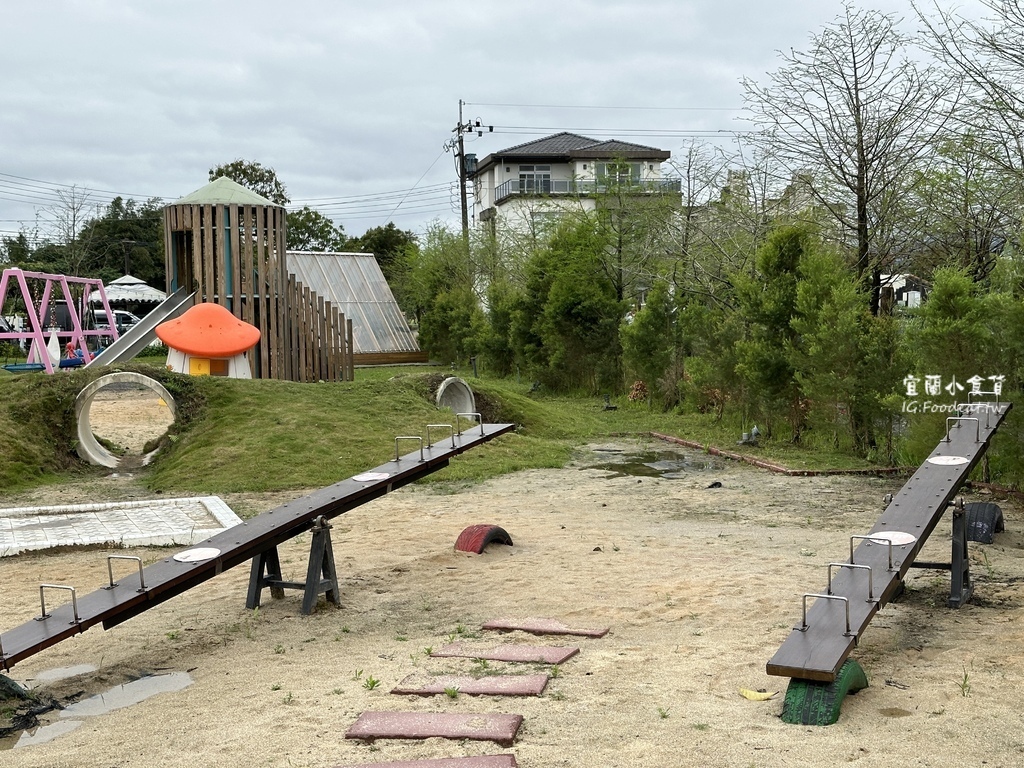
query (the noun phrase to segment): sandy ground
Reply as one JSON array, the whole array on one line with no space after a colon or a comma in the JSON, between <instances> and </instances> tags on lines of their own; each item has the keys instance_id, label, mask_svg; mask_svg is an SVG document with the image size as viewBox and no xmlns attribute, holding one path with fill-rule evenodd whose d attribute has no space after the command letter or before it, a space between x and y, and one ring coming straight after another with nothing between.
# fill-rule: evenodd
<instances>
[{"instance_id":1,"label":"sandy ground","mask_svg":"<svg viewBox=\"0 0 1024 768\"><path fill-rule=\"evenodd\" d=\"M60 700L97 693L145 673L188 672L191 686L86 720L80 728L45 744L5 752L0 760L6 768L76 766L330 766L512 751L523 768L575 766L906 766L1018 766L1024 763L1024 629L1024 513L1002 499L1007 529L992 545L970 545L977 597L960 611L947 610L948 574L913 570L904 597L881 610L853 655L866 669L871 686L845 702L839 723L829 727L790 726L779 719L787 679L766 676L764 665L800 618L799 595L824 588L826 562L844 558L850 535L870 528L900 480L844 477L788 478L732 463L684 472L679 479L638 478L592 467L609 454L586 449L570 467L505 476L452 496L408 487L337 518L332 533L344 604L301 617L298 592L245 611L248 568L237 568L107 632L95 628L13 667L12 678ZM580 644L582 653L566 662L539 698L399 697L388 692L408 675L481 672L473 660L427 658L453 636L484 649L502 642ZM372 745L344 739L346 729L364 710L522 714L525 724L509 750L481 742L381 740ZM0 628L8 629L38 614L38 584L45 581L91 588L106 583L105 553L96 551L25 555L0 560ZM573 625L612 627L603 639L549 639L478 632L487 619L553 617ZM0 499L2 506L53 501L55 493L102 500L144 496L133 477L120 473L76 488L50 489ZM480 557L452 550L457 533L474 523L499 523L513 536L514 547L493 545ZM281 548L286 577L303 578L310 537L302 536ZM293 495L224 497L243 515L270 508ZM948 521L941 522L923 556L948 560ZM84 664L97 670L58 682L39 681L45 670ZM783 692L771 702L751 702L738 695L741 687ZM537 672L537 666L491 663L486 672ZM165 549L133 550L148 562L168 555Z\"/></svg>"}]
</instances>

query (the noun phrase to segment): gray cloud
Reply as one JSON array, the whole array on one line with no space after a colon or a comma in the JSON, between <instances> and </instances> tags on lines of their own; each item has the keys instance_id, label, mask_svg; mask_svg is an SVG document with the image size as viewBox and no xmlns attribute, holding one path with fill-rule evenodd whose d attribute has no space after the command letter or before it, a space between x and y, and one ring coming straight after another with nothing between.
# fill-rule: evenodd
<instances>
[{"instance_id":1,"label":"gray cloud","mask_svg":"<svg viewBox=\"0 0 1024 768\"><path fill-rule=\"evenodd\" d=\"M385 222L402 194L423 181L393 218L401 228L421 229L431 218L455 219L451 156L438 157L456 122L460 97L471 103L466 113L500 129L470 144L481 155L542 135L541 130L617 130L622 138L677 150L681 136L654 137L636 132L735 129L742 102L741 76L758 77L775 66L775 50L805 47L808 37L842 10L840 4L821 0L782 0L772 3L743 0L543 0L455 2L436 0L221 2L130 3L125 0L65 0L56 2L9 4L4 13L5 44L0 50L4 86L0 91L0 175L0 231L18 230L17 220L30 222L46 187L31 192L12 176L90 188L95 202L105 203L115 194L173 199L204 185L209 167L241 157L274 167L295 201L335 198L327 210L353 235ZM908 0L881 0L875 7L907 17L910 30L915 17ZM723 110L567 109L569 105L620 107L717 107Z\"/></svg>"}]
</instances>

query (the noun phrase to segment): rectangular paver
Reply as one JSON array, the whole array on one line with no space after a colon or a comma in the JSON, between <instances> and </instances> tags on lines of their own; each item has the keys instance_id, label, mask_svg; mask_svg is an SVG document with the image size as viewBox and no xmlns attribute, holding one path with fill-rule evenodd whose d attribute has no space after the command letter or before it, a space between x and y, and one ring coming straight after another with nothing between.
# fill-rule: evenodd
<instances>
[{"instance_id":1,"label":"rectangular paver","mask_svg":"<svg viewBox=\"0 0 1024 768\"><path fill-rule=\"evenodd\" d=\"M414 674L407 677L390 692L393 694L426 696L444 694L452 690L468 695L523 696L539 696L543 691L549 679L546 674L520 675L495 675L477 678L471 676L455 675L428 676L420 674Z\"/></svg>"},{"instance_id":2,"label":"rectangular paver","mask_svg":"<svg viewBox=\"0 0 1024 768\"><path fill-rule=\"evenodd\" d=\"M542 646L507 644L487 649L475 648L459 642L447 645L431 653L431 657L446 658L467 658L518 663L560 664L579 653L579 647L569 646Z\"/></svg>"},{"instance_id":3,"label":"rectangular paver","mask_svg":"<svg viewBox=\"0 0 1024 768\"><path fill-rule=\"evenodd\" d=\"M346 738L372 741L378 739L416 739L441 738L492 741L504 746L511 746L524 719L521 715L484 713L474 714L404 712L363 712L346 733Z\"/></svg>"}]
</instances>

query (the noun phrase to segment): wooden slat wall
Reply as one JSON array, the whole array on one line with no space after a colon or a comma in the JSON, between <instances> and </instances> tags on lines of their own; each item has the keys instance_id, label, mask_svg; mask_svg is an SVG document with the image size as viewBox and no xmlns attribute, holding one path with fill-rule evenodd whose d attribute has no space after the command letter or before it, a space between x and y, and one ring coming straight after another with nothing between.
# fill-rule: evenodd
<instances>
[{"instance_id":1,"label":"wooden slat wall","mask_svg":"<svg viewBox=\"0 0 1024 768\"><path fill-rule=\"evenodd\" d=\"M170 233L177 229L177 206L169 206L164 208L165 255L165 290L168 295L172 292L171 283L174 272L172 249L173 238Z\"/></svg>"},{"instance_id":2,"label":"wooden slat wall","mask_svg":"<svg viewBox=\"0 0 1024 768\"><path fill-rule=\"evenodd\" d=\"M215 268L214 233L215 223L213 219L213 206L208 204L202 206L201 218L203 235L202 262L204 269L202 275L201 293L207 302L216 302L215 289Z\"/></svg>"},{"instance_id":3,"label":"wooden slat wall","mask_svg":"<svg viewBox=\"0 0 1024 768\"><path fill-rule=\"evenodd\" d=\"M279 362L280 342L278 334L279 324L277 293L280 289L277 280L278 271L279 267L275 233L278 215L281 209L277 208L266 209L267 214L266 245L265 300L264 305L267 309L268 319L267 327L269 335L268 343L269 353L268 369L270 378L279 378Z\"/></svg>"},{"instance_id":4,"label":"wooden slat wall","mask_svg":"<svg viewBox=\"0 0 1024 768\"><path fill-rule=\"evenodd\" d=\"M295 381L300 369L300 339L295 322L289 322L287 326L289 335L288 340L288 348L289 362L291 374L290 379ZM294 275L289 275L288 277L286 290L288 302L288 307L294 307L298 306L296 294L296 280Z\"/></svg>"},{"instance_id":5,"label":"wooden slat wall","mask_svg":"<svg viewBox=\"0 0 1024 768\"><path fill-rule=\"evenodd\" d=\"M344 321L344 316L336 306L331 305L331 326L333 333L331 352L333 361L332 364L336 370L342 371L342 376L344 379L344 372L347 370L344 364L344 352L346 333L346 327Z\"/></svg>"},{"instance_id":6,"label":"wooden slat wall","mask_svg":"<svg viewBox=\"0 0 1024 768\"><path fill-rule=\"evenodd\" d=\"M269 363L267 308L266 301L267 293L266 251L265 246L267 209L262 206L258 206L253 208L255 213L255 238L256 244L255 255L255 285L252 298L257 305L258 315L258 327L261 333L260 378L269 378L270 374Z\"/></svg>"},{"instance_id":7,"label":"wooden slat wall","mask_svg":"<svg viewBox=\"0 0 1024 768\"><path fill-rule=\"evenodd\" d=\"M346 325L346 330L347 342L346 346L348 366L347 367L347 381L354 381L354 367L355 363L354 340L353 321L348 319Z\"/></svg>"},{"instance_id":8,"label":"wooden slat wall","mask_svg":"<svg viewBox=\"0 0 1024 768\"><path fill-rule=\"evenodd\" d=\"M311 304L311 293L309 287L303 286L301 302L302 331L305 339L304 350L305 359L301 381L308 382L314 381L315 369L315 341L313 333L313 316Z\"/></svg>"},{"instance_id":9,"label":"wooden slat wall","mask_svg":"<svg viewBox=\"0 0 1024 768\"><path fill-rule=\"evenodd\" d=\"M242 295L246 297L242 319L250 324L254 324L254 291L253 287L254 261L253 249L254 243L253 235L254 221L253 207L245 206L243 212L243 226L244 240L242 246L241 271L241 287Z\"/></svg>"},{"instance_id":10,"label":"wooden slat wall","mask_svg":"<svg viewBox=\"0 0 1024 768\"><path fill-rule=\"evenodd\" d=\"M235 317L241 319L242 315L241 303L242 293L241 283L242 271L241 267L242 263L240 247L240 231L239 208L237 204L231 204L228 209L230 228L230 251L232 262L231 309Z\"/></svg>"},{"instance_id":11,"label":"wooden slat wall","mask_svg":"<svg viewBox=\"0 0 1024 768\"><path fill-rule=\"evenodd\" d=\"M323 297L316 295L317 321L317 335L318 369L317 379L326 381L330 378L328 373L329 367L329 336L327 332L326 321L324 314L324 302Z\"/></svg>"},{"instance_id":12,"label":"wooden slat wall","mask_svg":"<svg viewBox=\"0 0 1024 768\"><path fill-rule=\"evenodd\" d=\"M279 366L278 378L289 380L294 380L294 371L290 364L289 341L289 335L287 319L287 293L286 289L288 278L286 247L287 214L284 208L275 209L277 217L277 225L274 231L278 268L275 278L276 284L275 296L277 297L277 358Z\"/></svg>"},{"instance_id":13,"label":"wooden slat wall","mask_svg":"<svg viewBox=\"0 0 1024 768\"><path fill-rule=\"evenodd\" d=\"M286 210L276 206L191 204L165 207L165 258L169 279L174 270L173 233L184 233L191 249L191 286L200 301L215 302L230 308L234 316L258 327L262 335L257 354L249 356L252 376L305 382L353 380L354 370L352 350L352 323L339 309L300 283L288 272L286 258ZM230 255L232 268L228 271L225 259ZM186 284L187 276L179 275L179 283Z\"/></svg>"},{"instance_id":14,"label":"wooden slat wall","mask_svg":"<svg viewBox=\"0 0 1024 768\"><path fill-rule=\"evenodd\" d=\"M228 293L226 259L227 259L225 210L223 206L218 206L213 211L212 219L216 228L214 269L216 273L216 303L228 308Z\"/></svg>"},{"instance_id":15,"label":"wooden slat wall","mask_svg":"<svg viewBox=\"0 0 1024 768\"><path fill-rule=\"evenodd\" d=\"M203 227L200 223L199 206L189 206L184 210L185 218L185 226L187 231L191 232L191 242L193 242L193 252L191 260L193 264L193 273L191 273L191 280L196 291L202 291L203 287ZM200 299L204 295L200 293Z\"/></svg>"},{"instance_id":16,"label":"wooden slat wall","mask_svg":"<svg viewBox=\"0 0 1024 768\"><path fill-rule=\"evenodd\" d=\"M427 353L421 352L402 351L402 352L368 353L358 353L353 356L353 364L366 365L395 365L413 363L427 363L429 360Z\"/></svg>"}]
</instances>

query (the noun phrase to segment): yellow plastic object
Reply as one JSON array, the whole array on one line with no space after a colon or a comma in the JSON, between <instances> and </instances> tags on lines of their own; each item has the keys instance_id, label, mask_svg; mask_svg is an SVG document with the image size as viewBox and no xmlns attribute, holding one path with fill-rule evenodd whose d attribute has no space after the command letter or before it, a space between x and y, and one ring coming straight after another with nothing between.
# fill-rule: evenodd
<instances>
[{"instance_id":1,"label":"yellow plastic object","mask_svg":"<svg viewBox=\"0 0 1024 768\"><path fill-rule=\"evenodd\" d=\"M210 359L204 358L197 358L193 357L189 359L189 371L190 375L197 376L210 375L211 371Z\"/></svg>"},{"instance_id":2,"label":"yellow plastic object","mask_svg":"<svg viewBox=\"0 0 1024 768\"><path fill-rule=\"evenodd\" d=\"M774 692L758 691L747 689L740 689L739 691L740 695L749 700L756 701L764 701L769 700L778 694L778 691Z\"/></svg>"}]
</instances>

